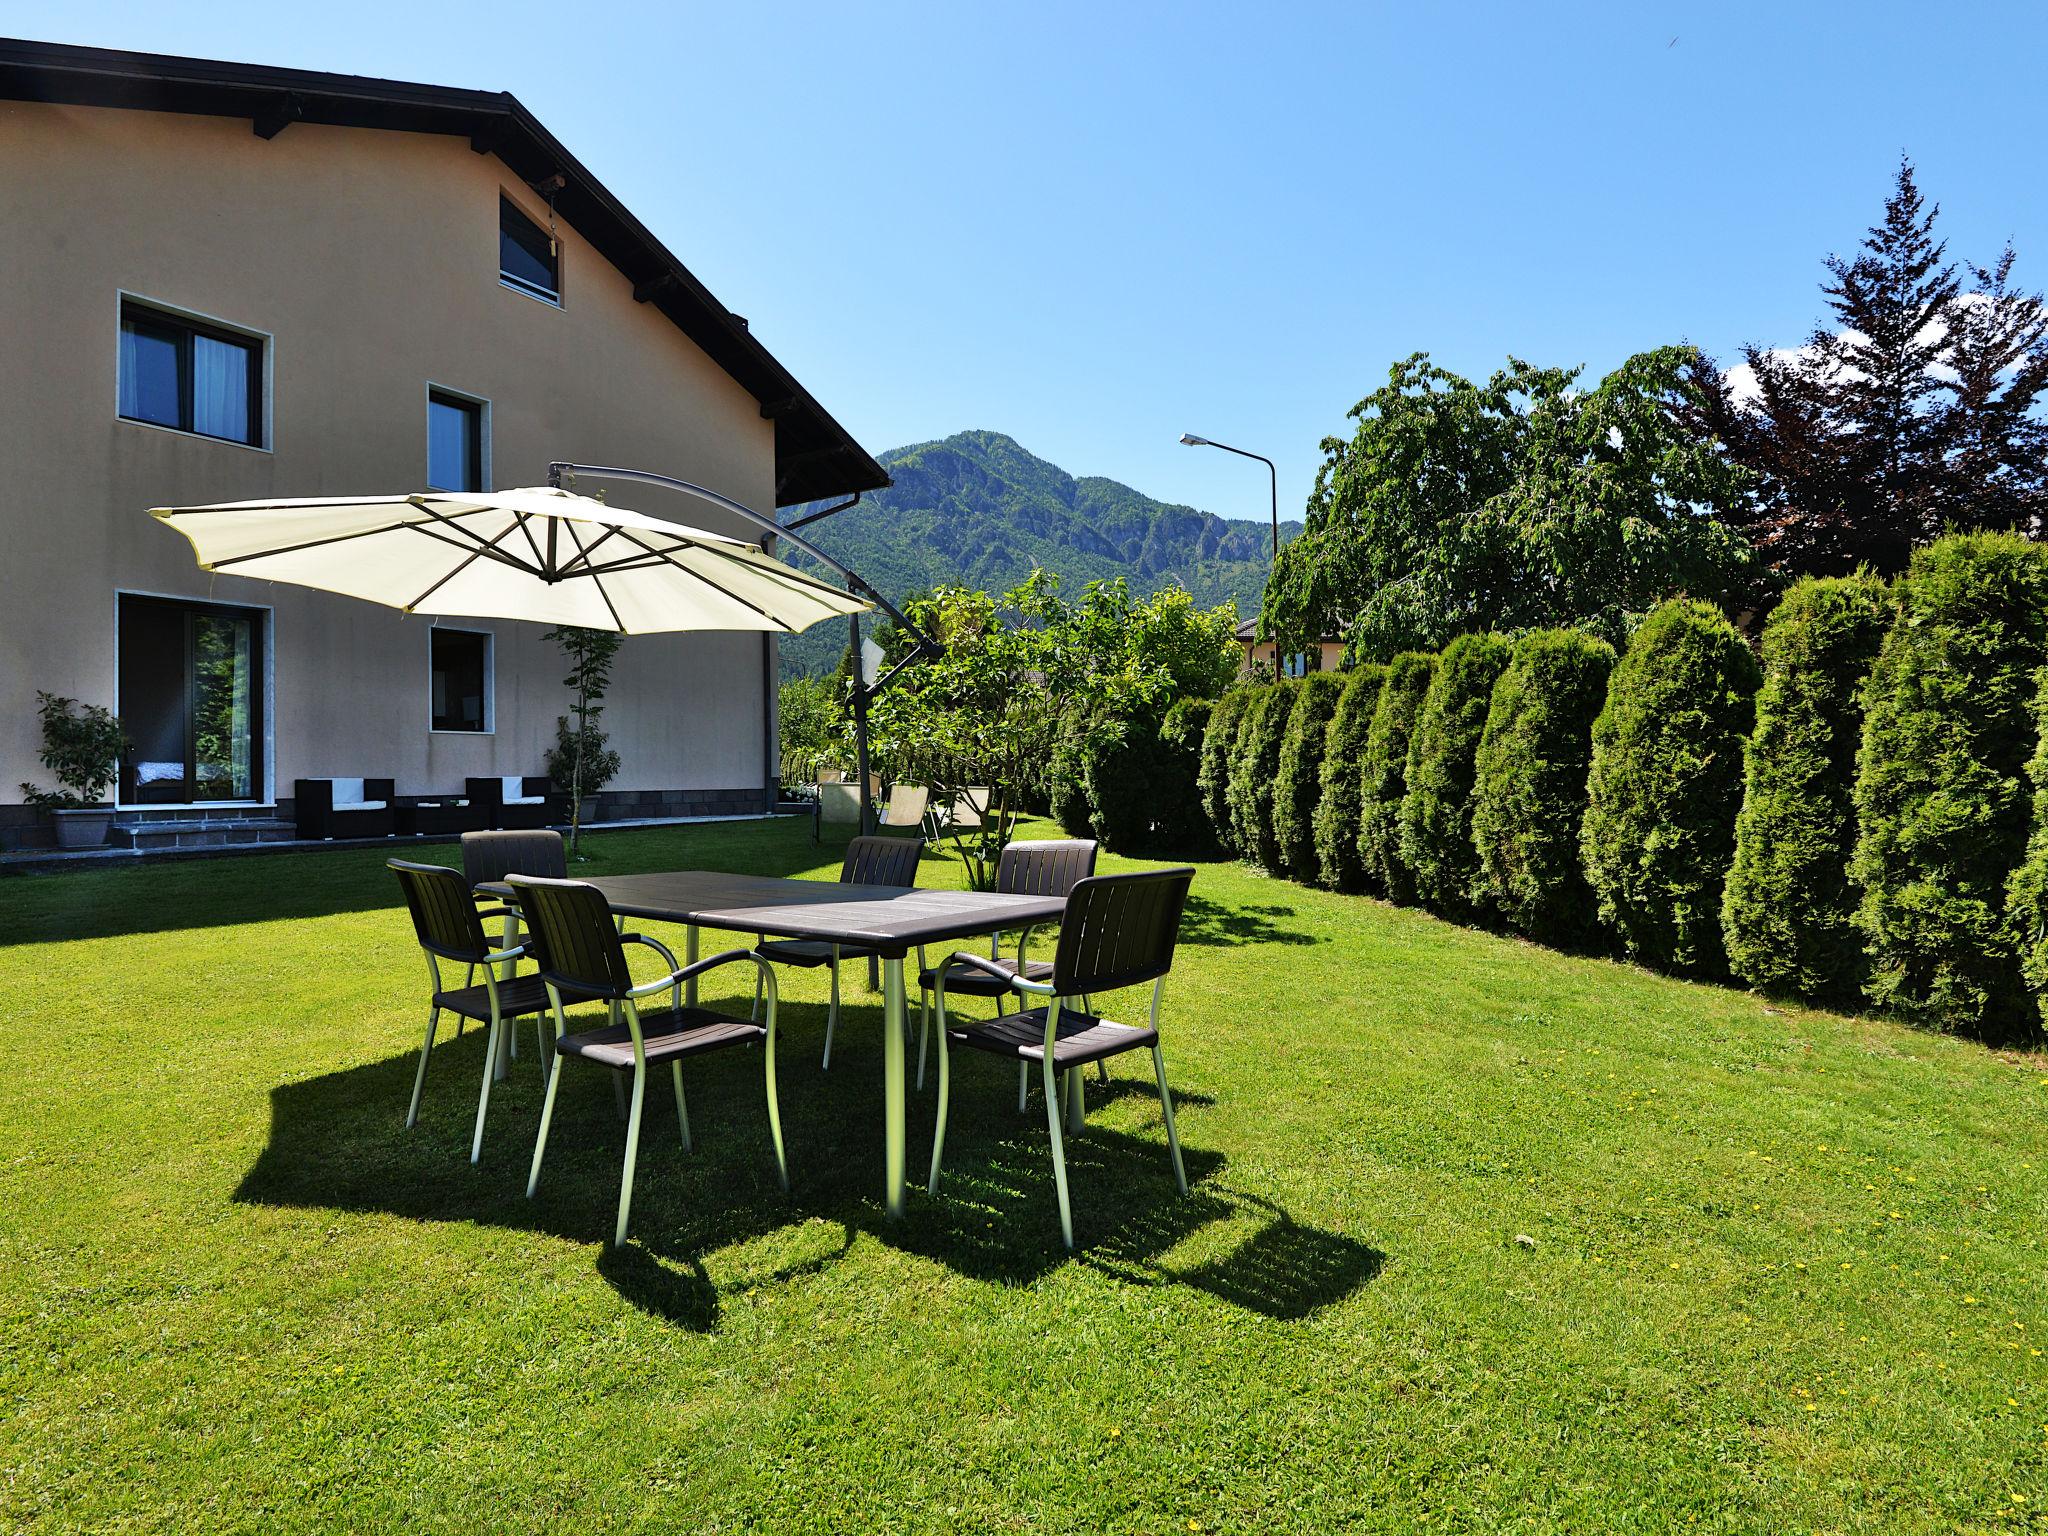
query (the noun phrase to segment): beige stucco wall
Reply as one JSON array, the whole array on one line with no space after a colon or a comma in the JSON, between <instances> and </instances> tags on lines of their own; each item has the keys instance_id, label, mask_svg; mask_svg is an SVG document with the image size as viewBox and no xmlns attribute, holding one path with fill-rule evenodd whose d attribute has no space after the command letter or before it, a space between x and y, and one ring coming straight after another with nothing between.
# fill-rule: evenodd
<instances>
[{"instance_id":1,"label":"beige stucco wall","mask_svg":"<svg viewBox=\"0 0 2048 1536\"><path fill-rule=\"evenodd\" d=\"M629 280L563 225L562 308L510 291L496 280L500 190L545 220L541 204L503 163L452 137L295 125L266 143L242 120L0 102L0 598L0 803L18 800L17 783L38 777L35 689L115 703L114 594L123 589L272 607L274 791L288 798L295 776L395 775L401 795L450 792L465 775L538 772L564 699L561 664L533 625L447 621L496 632L496 733L438 736L428 731L428 620L300 589L199 572L184 540L145 517L148 506L263 497L413 491L425 485L428 383L489 399L492 485L541 484L550 458L643 466L692 479L763 511L773 509L773 429L754 400L651 306L634 303ZM622 652L606 723L623 758L621 789L756 788L765 782L763 641L757 634L634 637ZM118 295L124 291L273 336L270 452L170 432L116 419ZM743 534L708 508L651 489L612 485L612 502Z\"/></svg>"},{"instance_id":2,"label":"beige stucco wall","mask_svg":"<svg viewBox=\"0 0 2048 1536\"><path fill-rule=\"evenodd\" d=\"M1276 651L1272 642L1259 642L1244 645L1244 658L1239 675L1249 675L1255 663L1261 663L1268 669L1276 668ZM1323 640L1319 648L1319 670L1334 671L1341 669L1345 647L1341 641Z\"/></svg>"}]
</instances>

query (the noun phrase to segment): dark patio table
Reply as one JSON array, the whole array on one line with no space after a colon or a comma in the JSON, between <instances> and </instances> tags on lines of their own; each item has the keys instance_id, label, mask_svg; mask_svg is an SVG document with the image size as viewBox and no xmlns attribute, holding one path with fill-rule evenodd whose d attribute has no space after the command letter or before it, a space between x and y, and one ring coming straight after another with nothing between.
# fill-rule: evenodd
<instances>
[{"instance_id":1,"label":"dark patio table","mask_svg":"<svg viewBox=\"0 0 2048 1536\"><path fill-rule=\"evenodd\" d=\"M686 964L697 959L700 928L827 942L878 954L882 963L884 1000L883 1036L885 1196L889 1214L900 1217L904 1208L906 1147L904 959L920 947L1058 921L1065 911L1065 898L860 885L703 871L680 871L592 878L587 882L603 893L615 912L638 919L678 923L686 928ZM511 897L510 885L489 883L477 886L478 893L503 900ZM696 982L687 983L689 1003L696 1002Z\"/></svg>"}]
</instances>

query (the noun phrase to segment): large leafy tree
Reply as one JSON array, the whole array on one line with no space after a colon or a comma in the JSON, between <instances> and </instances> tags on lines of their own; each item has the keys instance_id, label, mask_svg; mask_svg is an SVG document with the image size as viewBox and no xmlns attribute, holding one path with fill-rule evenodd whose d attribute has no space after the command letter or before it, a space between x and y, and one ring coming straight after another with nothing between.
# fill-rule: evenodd
<instances>
[{"instance_id":1,"label":"large leafy tree","mask_svg":"<svg viewBox=\"0 0 2048 1536\"><path fill-rule=\"evenodd\" d=\"M1397 366L1389 385L1353 410L1360 426L1350 442L1329 441L1304 536L1283 551L1262 612L1262 626L1287 649L1348 625L1353 659L1384 659L1404 649L1434 649L1468 632L1577 625L1620 638L1632 616L1679 592L1732 604L1756 576L1753 552L1724 519L1746 499L1746 477L1699 426L1705 409L1697 352L1669 346L1632 357L1588 391L1577 387L1578 373L1513 362L1480 387L1416 358Z\"/></svg>"},{"instance_id":2,"label":"large leafy tree","mask_svg":"<svg viewBox=\"0 0 2048 1536\"><path fill-rule=\"evenodd\" d=\"M1881 222L1869 229L1854 259L1830 257L1823 289L1830 316L1796 351L1745 348L1746 370L1725 375L1701 359L1689 421L1698 433L1724 441L1732 457L1756 474L1755 492L1735 513L1771 567L1782 575L1842 575L1865 563L1884 576L1902 571L1913 547L1946 529L2037 529L2048 508L2048 427L2039 410L2048 386L2048 315L2039 296L2016 288L2010 247L1993 266L1958 268L1934 233L1939 207L1925 203L1909 162L1902 161Z\"/></svg>"}]
</instances>

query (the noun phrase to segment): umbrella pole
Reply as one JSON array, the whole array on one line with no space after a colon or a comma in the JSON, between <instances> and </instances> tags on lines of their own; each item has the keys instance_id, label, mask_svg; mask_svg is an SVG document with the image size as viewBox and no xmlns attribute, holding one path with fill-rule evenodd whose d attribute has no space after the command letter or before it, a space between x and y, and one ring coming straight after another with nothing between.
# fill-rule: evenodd
<instances>
[{"instance_id":1,"label":"umbrella pole","mask_svg":"<svg viewBox=\"0 0 2048 1536\"><path fill-rule=\"evenodd\" d=\"M860 832L864 836L873 834L873 808L869 795L870 756L867 717L868 689L862 673L861 635L860 616L856 613L850 616L852 667L852 704L854 720L857 798L860 806Z\"/></svg>"}]
</instances>

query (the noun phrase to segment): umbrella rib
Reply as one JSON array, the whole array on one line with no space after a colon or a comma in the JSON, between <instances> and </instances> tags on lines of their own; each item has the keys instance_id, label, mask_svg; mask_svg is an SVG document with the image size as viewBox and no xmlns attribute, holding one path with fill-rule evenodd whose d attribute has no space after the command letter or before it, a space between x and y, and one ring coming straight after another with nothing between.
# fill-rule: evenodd
<instances>
[{"instance_id":1,"label":"umbrella rib","mask_svg":"<svg viewBox=\"0 0 2048 1536\"><path fill-rule=\"evenodd\" d=\"M847 596L836 589L810 578L778 561L778 569L772 579L781 580L785 579L832 594L835 598ZM744 558L706 545L696 545L698 549L707 554L716 556L754 571L765 578L770 575L754 563ZM836 608L820 603L829 612L837 612Z\"/></svg>"},{"instance_id":2,"label":"umbrella rib","mask_svg":"<svg viewBox=\"0 0 2048 1536\"><path fill-rule=\"evenodd\" d=\"M602 582L595 572L589 572L591 579L611 615L614 625L621 634L629 633ZM578 551L578 558L587 561L587 554L573 524L563 519L563 523Z\"/></svg>"},{"instance_id":3,"label":"umbrella rib","mask_svg":"<svg viewBox=\"0 0 2048 1536\"><path fill-rule=\"evenodd\" d=\"M536 542L529 526L529 514L514 512L515 525L523 535L534 557L535 566L538 571L545 572L547 563Z\"/></svg>"},{"instance_id":4,"label":"umbrella rib","mask_svg":"<svg viewBox=\"0 0 2048 1536\"><path fill-rule=\"evenodd\" d=\"M419 529L417 524L399 521L380 524L376 527L268 548L241 555L231 556L205 563L205 568L216 570L227 566L301 551L409 529Z\"/></svg>"},{"instance_id":5,"label":"umbrella rib","mask_svg":"<svg viewBox=\"0 0 2048 1536\"><path fill-rule=\"evenodd\" d=\"M630 531L621 528L622 536L666 564L698 581L724 596L750 609L788 633L797 633L795 627L736 593L719 586L701 573L691 570L667 553L648 544ZM703 548L703 546L690 545L689 547Z\"/></svg>"},{"instance_id":6,"label":"umbrella rib","mask_svg":"<svg viewBox=\"0 0 2048 1536\"><path fill-rule=\"evenodd\" d=\"M410 603L403 605L403 611L411 613L429 597L479 559L491 556L501 559L519 569L524 569L519 563L495 550L495 545L511 533L513 528L507 527L487 543L470 553L467 557L445 572L424 591Z\"/></svg>"},{"instance_id":7,"label":"umbrella rib","mask_svg":"<svg viewBox=\"0 0 2048 1536\"><path fill-rule=\"evenodd\" d=\"M538 550L534 549L536 564L529 567L514 556L497 549L497 545L510 530L504 530L487 541L480 534L459 525L449 516L426 504L422 497L413 497L412 504L428 516L494 559L528 574L539 576L545 571ZM405 524L419 533L437 537L430 529L418 524ZM513 515L516 527L525 516L515 511ZM476 512L460 514L468 516L495 509L479 508ZM528 543L532 548L532 540L529 534Z\"/></svg>"},{"instance_id":8,"label":"umbrella rib","mask_svg":"<svg viewBox=\"0 0 2048 1536\"><path fill-rule=\"evenodd\" d=\"M612 526L587 546L583 545L580 539L576 540L579 553L577 558L566 563L562 568L561 575L581 574L597 574L599 569L591 565L590 559L591 553L618 533L617 526ZM579 563L583 569L578 571Z\"/></svg>"}]
</instances>

